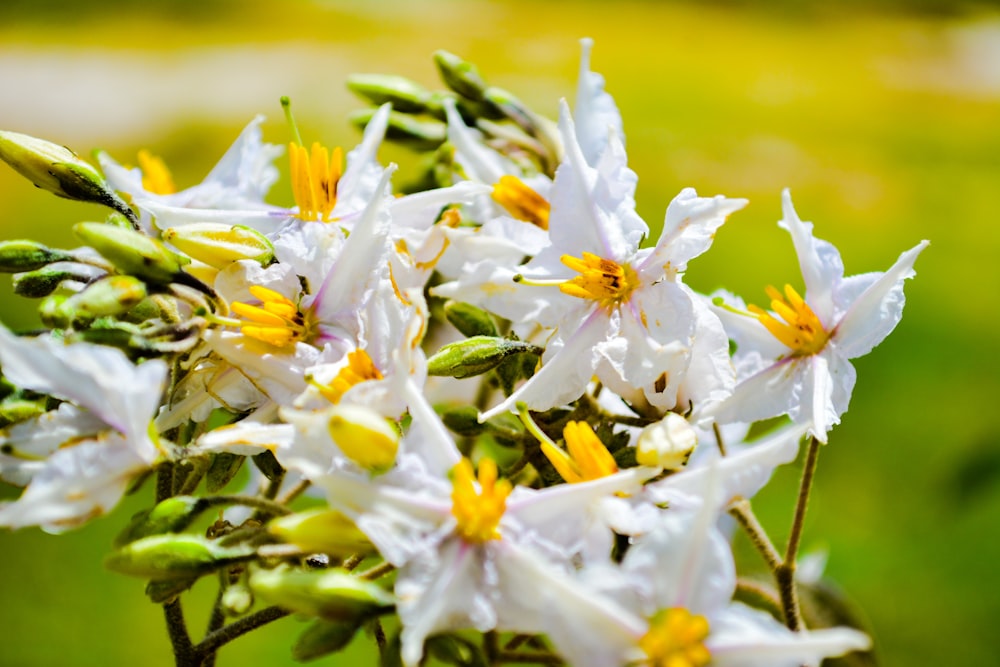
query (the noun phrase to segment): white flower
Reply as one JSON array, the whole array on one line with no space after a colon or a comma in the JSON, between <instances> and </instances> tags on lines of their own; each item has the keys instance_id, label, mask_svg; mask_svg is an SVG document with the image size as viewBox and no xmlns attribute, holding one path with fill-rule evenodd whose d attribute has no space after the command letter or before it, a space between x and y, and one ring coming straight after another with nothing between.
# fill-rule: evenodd
<instances>
[{"instance_id":1,"label":"white flower","mask_svg":"<svg viewBox=\"0 0 1000 667\"><path fill-rule=\"evenodd\" d=\"M800 220L794 209L787 189L783 194L784 218L779 224L792 235L806 290L803 298L789 285L783 293L769 287L773 314L752 306L747 313L740 301L715 309L738 346L735 359L741 380L729 398L705 413L720 423L739 421L750 422L787 413L797 423L812 422L812 434L822 442L847 409L857 375L849 359L867 354L891 332L901 318L905 300L902 283L914 275L913 263L929 242L923 241L904 253L885 273L870 273L846 277L839 251L829 243L812 237L812 224Z\"/></svg>"},{"instance_id":2,"label":"white flower","mask_svg":"<svg viewBox=\"0 0 1000 667\"><path fill-rule=\"evenodd\" d=\"M73 527L109 510L119 499L130 482L162 456L159 444L150 437L150 422L159 405L168 370L162 361L152 360L135 367L118 349L83 343L65 344L48 336L31 339L19 338L0 326L0 362L5 377L15 385L67 401L56 410L24 424L15 425L0 436L0 474L11 481L30 483L18 500L0 507L0 525L15 527L38 525L53 533Z\"/></svg>"}]
</instances>

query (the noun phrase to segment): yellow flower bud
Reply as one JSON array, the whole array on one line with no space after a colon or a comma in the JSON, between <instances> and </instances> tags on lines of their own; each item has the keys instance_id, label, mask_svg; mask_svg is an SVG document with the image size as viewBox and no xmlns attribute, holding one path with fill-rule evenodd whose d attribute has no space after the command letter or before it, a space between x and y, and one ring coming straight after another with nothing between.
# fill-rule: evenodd
<instances>
[{"instance_id":1,"label":"yellow flower bud","mask_svg":"<svg viewBox=\"0 0 1000 667\"><path fill-rule=\"evenodd\" d=\"M254 595L268 602L305 615L343 621L362 618L390 609L395 601L394 596L377 584L363 580L340 568L317 571L302 570L283 565L270 570L254 569L250 576L250 586Z\"/></svg>"},{"instance_id":2,"label":"yellow flower bud","mask_svg":"<svg viewBox=\"0 0 1000 667\"><path fill-rule=\"evenodd\" d=\"M334 510L318 509L289 515L272 520L268 525L268 532L287 543L294 544L306 552L322 553L341 558L356 554L369 554L375 552L375 548L364 534L356 526L353 521L341 513Z\"/></svg>"},{"instance_id":3,"label":"yellow flower bud","mask_svg":"<svg viewBox=\"0 0 1000 667\"><path fill-rule=\"evenodd\" d=\"M266 265L274 259L274 248L270 241L263 235L250 227L217 223L196 223L167 229L163 233L163 239L194 259L217 269L223 269L235 261L247 259Z\"/></svg>"},{"instance_id":4,"label":"yellow flower bud","mask_svg":"<svg viewBox=\"0 0 1000 667\"><path fill-rule=\"evenodd\" d=\"M330 437L346 457L361 467L375 474L386 472L394 465L398 449L400 437L398 430L383 417L372 409L357 405L337 405L329 410L327 426Z\"/></svg>"}]
</instances>

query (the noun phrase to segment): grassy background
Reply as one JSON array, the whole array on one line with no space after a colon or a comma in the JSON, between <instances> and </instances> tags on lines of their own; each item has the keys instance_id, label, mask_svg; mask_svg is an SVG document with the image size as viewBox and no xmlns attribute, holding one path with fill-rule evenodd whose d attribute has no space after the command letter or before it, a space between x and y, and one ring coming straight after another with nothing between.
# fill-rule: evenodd
<instances>
[{"instance_id":1,"label":"grassy background","mask_svg":"<svg viewBox=\"0 0 1000 667\"><path fill-rule=\"evenodd\" d=\"M693 263L686 280L703 291L723 285L759 303L767 284L800 283L790 240L778 227L780 189L790 186L799 213L841 249L849 274L886 269L903 250L926 238L932 240L907 287L908 305L901 326L873 355L856 361L860 379L849 411L821 455L817 487L806 526L805 548L830 550L827 572L867 612L884 665L996 664L1000 638L996 633L1000 517L997 332L1000 321L1000 246L995 199L1000 177L1000 18L982 9L944 15L906 14L896 2L880 13L835 13L818 4L700 6L638 3L479 1L421 3L208 3L192 14L179 11L189 3L104 3L98 10L79 3L8 3L0 14L0 127L63 142L81 153L98 146L129 162L143 146L166 157L181 187L198 181L253 114L267 112L266 139L280 143L288 140L277 99L290 94L305 138L349 146L357 140L344 117L357 106L342 84L351 72L399 73L436 86L430 54L442 47L474 60L491 81L515 92L542 112L554 115L559 96L573 96L580 36L595 38L594 69L604 74L624 116L631 165L639 175L639 211L656 227L668 202L683 186L750 198L752 204L721 229L711 253ZM57 538L33 530L0 534L0 665L171 665L159 609L145 601L141 583L106 573L100 564L114 531L149 498L139 497L81 531ZM71 223L104 216L98 208L52 199L4 168L0 172L3 236L66 244ZM302 625L288 618L223 650L218 665L290 665L288 647ZM786 535L798 467L788 467L756 504L763 521L780 543ZM32 326L34 316L3 287L0 318L12 328ZM212 592L205 583L195 589L192 627L203 627ZM273 192L274 203L291 203L284 180ZM405 160L405 154L384 150L383 158ZM328 664L355 664L356 658L338 657Z\"/></svg>"}]
</instances>

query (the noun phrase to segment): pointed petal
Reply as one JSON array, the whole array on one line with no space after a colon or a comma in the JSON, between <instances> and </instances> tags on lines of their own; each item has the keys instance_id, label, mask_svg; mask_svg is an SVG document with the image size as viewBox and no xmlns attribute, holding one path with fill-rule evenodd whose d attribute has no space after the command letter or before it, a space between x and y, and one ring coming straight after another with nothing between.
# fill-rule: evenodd
<instances>
[{"instance_id":1,"label":"pointed petal","mask_svg":"<svg viewBox=\"0 0 1000 667\"><path fill-rule=\"evenodd\" d=\"M782 192L783 219L779 222L779 226L790 231L806 289L805 298L809 305L826 327L832 327L835 308L833 293L835 286L843 279L844 269L839 252L831 243L813 237L813 223L801 221L792 204L790 192L787 188Z\"/></svg>"},{"instance_id":2,"label":"pointed petal","mask_svg":"<svg viewBox=\"0 0 1000 667\"><path fill-rule=\"evenodd\" d=\"M619 111L611 95L604 90L605 81L603 76L590 70L590 55L594 40L588 38L580 39L581 49L581 57L575 108L576 126L576 135L585 159L590 165L595 165L607 146L609 134L612 133L619 137L624 137L622 121Z\"/></svg>"}]
</instances>

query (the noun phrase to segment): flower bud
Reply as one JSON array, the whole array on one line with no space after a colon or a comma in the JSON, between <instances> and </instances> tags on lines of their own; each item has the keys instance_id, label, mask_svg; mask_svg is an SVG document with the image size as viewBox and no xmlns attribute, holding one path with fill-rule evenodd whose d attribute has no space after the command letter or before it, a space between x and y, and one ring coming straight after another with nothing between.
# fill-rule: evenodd
<instances>
[{"instance_id":1,"label":"flower bud","mask_svg":"<svg viewBox=\"0 0 1000 667\"><path fill-rule=\"evenodd\" d=\"M90 284L83 290L69 297L61 303L60 310L72 321L87 321L106 316L115 316L126 312L146 298L147 292L145 284L137 278L130 276L107 276Z\"/></svg>"},{"instance_id":2,"label":"flower bud","mask_svg":"<svg viewBox=\"0 0 1000 667\"><path fill-rule=\"evenodd\" d=\"M481 374L493 369L506 358L519 353L541 354L542 350L536 346L526 342L497 337L481 336L474 336L465 340L445 345L428 359L428 374L432 375L465 378Z\"/></svg>"},{"instance_id":3,"label":"flower bud","mask_svg":"<svg viewBox=\"0 0 1000 667\"><path fill-rule=\"evenodd\" d=\"M254 551L243 548L224 548L205 538L193 535L170 534L144 537L127 544L105 557L105 566L112 571L132 576L156 580L171 579L183 579L203 575L216 569L251 557Z\"/></svg>"},{"instance_id":4,"label":"flower bud","mask_svg":"<svg viewBox=\"0 0 1000 667\"><path fill-rule=\"evenodd\" d=\"M537 133L537 129L533 113L518 98L506 90L491 86L485 90L483 96L485 102L491 105L503 115L511 120L527 132L533 135Z\"/></svg>"},{"instance_id":5,"label":"flower bud","mask_svg":"<svg viewBox=\"0 0 1000 667\"><path fill-rule=\"evenodd\" d=\"M71 319L63 309L63 305L68 297L62 294L52 294L42 300L38 307L38 314L41 321L46 327L57 329L68 328L71 324Z\"/></svg>"},{"instance_id":6,"label":"flower bud","mask_svg":"<svg viewBox=\"0 0 1000 667\"><path fill-rule=\"evenodd\" d=\"M144 592L154 604L164 604L173 601L179 595L193 586L199 577L186 577L188 578L155 580L149 581Z\"/></svg>"},{"instance_id":7,"label":"flower bud","mask_svg":"<svg viewBox=\"0 0 1000 667\"><path fill-rule=\"evenodd\" d=\"M64 251L51 249L39 243L29 240L12 240L0 242L0 272L9 273L16 273L36 270L58 261L67 261L72 260L72 256Z\"/></svg>"},{"instance_id":8,"label":"flower bud","mask_svg":"<svg viewBox=\"0 0 1000 667\"><path fill-rule=\"evenodd\" d=\"M168 533L176 533L186 529L203 509L204 504L201 499L190 496L176 496L164 500L153 507L135 514L131 519L128 525L116 536L112 544L116 547L121 547L141 538Z\"/></svg>"},{"instance_id":9,"label":"flower bud","mask_svg":"<svg viewBox=\"0 0 1000 667\"><path fill-rule=\"evenodd\" d=\"M386 138L397 142L414 150L421 151L434 150L447 139L447 125L439 120L419 120L411 116L394 111L390 113L386 133ZM349 119L352 123L360 127L365 127L374 115L376 111L368 109L352 113Z\"/></svg>"},{"instance_id":10,"label":"flower bud","mask_svg":"<svg viewBox=\"0 0 1000 667\"><path fill-rule=\"evenodd\" d=\"M487 428L486 424L480 423L478 419L479 410L473 406L464 406L448 410L442 414L442 420L446 427L456 434L463 436L475 436L480 434Z\"/></svg>"},{"instance_id":11,"label":"flower bud","mask_svg":"<svg viewBox=\"0 0 1000 667\"><path fill-rule=\"evenodd\" d=\"M245 580L241 579L240 580L226 587L222 594L221 601L221 605L227 614L234 616L241 616L247 613L253 605L254 601L253 594Z\"/></svg>"},{"instance_id":12,"label":"flower bud","mask_svg":"<svg viewBox=\"0 0 1000 667\"><path fill-rule=\"evenodd\" d=\"M182 276L181 267L186 261L165 247L160 241L150 238L139 232L101 223L88 222L74 224L73 231L82 241L93 248L123 273L132 275L155 284L166 284L176 281Z\"/></svg>"},{"instance_id":13,"label":"flower bud","mask_svg":"<svg viewBox=\"0 0 1000 667\"><path fill-rule=\"evenodd\" d=\"M61 197L74 200L97 203L107 206L123 214L136 226L138 222L134 212L108 185L103 177L93 166L82 160L68 148L32 136L0 130L0 158L38 187Z\"/></svg>"},{"instance_id":14,"label":"flower bud","mask_svg":"<svg viewBox=\"0 0 1000 667\"><path fill-rule=\"evenodd\" d=\"M306 662L341 650L347 646L353 638L361 624L350 622L332 622L320 619L312 624L300 635L292 649L292 658L299 662Z\"/></svg>"},{"instance_id":15,"label":"flower bud","mask_svg":"<svg viewBox=\"0 0 1000 667\"><path fill-rule=\"evenodd\" d=\"M0 427L4 427L10 424L27 420L42 414L46 411L46 399L29 400L25 398L19 393L15 393L5 397L0 403Z\"/></svg>"},{"instance_id":16,"label":"flower bud","mask_svg":"<svg viewBox=\"0 0 1000 667\"><path fill-rule=\"evenodd\" d=\"M391 609L395 602L394 596L375 583L361 579L340 568L312 571L297 569L285 565L272 569L254 569L250 576L250 586L254 594L269 603L306 615L336 621L355 621Z\"/></svg>"},{"instance_id":17,"label":"flower bud","mask_svg":"<svg viewBox=\"0 0 1000 667\"><path fill-rule=\"evenodd\" d=\"M237 260L254 260L265 266L274 260L274 247L264 235L249 227L241 225L229 225L218 223L195 223L179 227L168 228L163 233L163 239L194 259L216 269L223 269Z\"/></svg>"},{"instance_id":18,"label":"flower bud","mask_svg":"<svg viewBox=\"0 0 1000 667\"><path fill-rule=\"evenodd\" d=\"M687 462L697 443L697 434L688 421L679 415L671 412L660 421L644 428L639 434L636 449L636 461L641 465L659 467L670 470L682 468Z\"/></svg>"},{"instance_id":19,"label":"flower bud","mask_svg":"<svg viewBox=\"0 0 1000 667\"><path fill-rule=\"evenodd\" d=\"M464 97L476 101L481 101L487 86L475 65L447 51L441 50L435 52L434 59L442 79L450 88Z\"/></svg>"},{"instance_id":20,"label":"flower bud","mask_svg":"<svg viewBox=\"0 0 1000 667\"><path fill-rule=\"evenodd\" d=\"M383 473L390 469L395 463L400 437L399 431L377 412L364 406L347 404L340 404L327 411L328 418L327 426L330 437L346 457L361 467L375 474Z\"/></svg>"},{"instance_id":21,"label":"flower bud","mask_svg":"<svg viewBox=\"0 0 1000 667\"><path fill-rule=\"evenodd\" d=\"M377 106L387 103L391 103L394 110L403 113L423 113L427 111L427 104L432 98L431 93L418 84L404 77L392 75L370 74L356 74L348 77L347 82L347 87L356 94L367 99Z\"/></svg>"},{"instance_id":22,"label":"flower bud","mask_svg":"<svg viewBox=\"0 0 1000 667\"><path fill-rule=\"evenodd\" d=\"M65 262L61 262L55 265L47 266L31 271L15 274L12 281L14 292L19 295L29 298L41 298L51 294L65 281L75 281L86 284L102 272L95 271L93 267Z\"/></svg>"},{"instance_id":23,"label":"flower bud","mask_svg":"<svg viewBox=\"0 0 1000 667\"><path fill-rule=\"evenodd\" d=\"M496 337L498 332L491 316L484 310L471 304L449 300L444 306L444 313L449 322L454 326L464 335L468 337L479 336L489 336Z\"/></svg>"},{"instance_id":24,"label":"flower bud","mask_svg":"<svg viewBox=\"0 0 1000 667\"><path fill-rule=\"evenodd\" d=\"M355 554L369 554L375 552L375 548L364 533L359 530L351 519L336 510L318 509L298 513L278 518L269 522L267 528L270 533L284 542L296 545L305 552L315 552L343 558Z\"/></svg>"}]
</instances>

